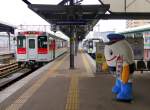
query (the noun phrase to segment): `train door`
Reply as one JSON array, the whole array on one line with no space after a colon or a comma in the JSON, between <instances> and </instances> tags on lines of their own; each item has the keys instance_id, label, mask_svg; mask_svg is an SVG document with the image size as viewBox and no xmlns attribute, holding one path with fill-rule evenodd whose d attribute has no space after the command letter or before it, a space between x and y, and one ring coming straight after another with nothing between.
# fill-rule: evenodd
<instances>
[{"instance_id":1,"label":"train door","mask_svg":"<svg viewBox=\"0 0 150 110\"><path fill-rule=\"evenodd\" d=\"M53 48L53 39L51 39L50 42L50 48L49 46L50 50L50 53L51 59L54 59L53 55L54 57L53 53L54 55Z\"/></svg>"},{"instance_id":2,"label":"train door","mask_svg":"<svg viewBox=\"0 0 150 110\"><path fill-rule=\"evenodd\" d=\"M54 39L53 41L53 59L55 59L56 46L56 43Z\"/></svg>"},{"instance_id":3,"label":"train door","mask_svg":"<svg viewBox=\"0 0 150 110\"><path fill-rule=\"evenodd\" d=\"M50 60L54 59L53 56L53 38L51 37L49 37L49 43L48 41L49 45L49 52Z\"/></svg>"},{"instance_id":4,"label":"train door","mask_svg":"<svg viewBox=\"0 0 150 110\"><path fill-rule=\"evenodd\" d=\"M28 49L28 60L36 60L37 58L37 38L31 37L27 39L28 47L27 51Z\"/></svg>"}]
</instances>

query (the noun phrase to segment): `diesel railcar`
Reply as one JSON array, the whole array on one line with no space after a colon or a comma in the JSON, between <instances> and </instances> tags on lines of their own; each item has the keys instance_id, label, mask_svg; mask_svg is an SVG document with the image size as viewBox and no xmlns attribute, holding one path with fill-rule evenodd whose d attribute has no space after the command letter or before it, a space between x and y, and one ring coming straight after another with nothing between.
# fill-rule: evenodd
<instances>
[{"instance_id":1,"label":"diesel railcar","mask_svg":"<svg viewBox=\"0 0 150 110\"><path fill-rule=\"evenodd\" d=\"M52 34L47 32L33 31L25 31L23 32L18 32L17 39L17 53L16 51L17 60L19 65L24 64L29 65L27 66L43 65L43 64L55 59L57 57L61 55L67 51L68 41L64 39Z\"/></svg>"},{"instance_id":2,"label":"diesel railcar","mask_svg":"<svg viewBox=\"0 0 150 110\"><path fill-rule=\"evenodd\" d=\"M89 54L89 55L95 59L96 55L96 43L100 43L103 44L103 41L101 39L95 38L90 38L92 39L87 39L83 40L83 44L82 42L83 46L83 50Z\"/></svg>"}]
</instances>

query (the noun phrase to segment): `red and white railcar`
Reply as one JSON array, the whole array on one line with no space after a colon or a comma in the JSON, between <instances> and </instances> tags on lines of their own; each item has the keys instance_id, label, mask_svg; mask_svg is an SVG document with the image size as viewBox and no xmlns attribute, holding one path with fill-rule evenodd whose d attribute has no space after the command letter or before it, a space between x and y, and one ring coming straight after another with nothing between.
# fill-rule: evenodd
<instances>
[{"instance_id":1,"label":"red and white railcar","mask_svg":"<svg viewBox=\"0 0 150 110\"><path fill-rule=\"evenodd\" d=\"M26 31L22 32L19 32L17 36L17 60L19 64L20 64L24 63L28 65L32 65L39 64L40 65L46 62L48 62L54 59L62 54L67 51L67 41L52 34L46 32L32 31Z\"/></svg>"}]
</instances>

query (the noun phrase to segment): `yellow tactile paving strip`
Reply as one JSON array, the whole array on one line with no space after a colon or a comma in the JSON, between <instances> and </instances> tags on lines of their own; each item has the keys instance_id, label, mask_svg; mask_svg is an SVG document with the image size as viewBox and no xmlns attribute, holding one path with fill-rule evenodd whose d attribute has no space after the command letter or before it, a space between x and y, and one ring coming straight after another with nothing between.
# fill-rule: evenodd
<instances>
[{"instance_id":1,"label":"yellow tactile paving strip","mask_svg":"<svg viewBox=\"0 0 150 110\"><path fill-rule=\"evenodd\" d=\"M72 75L71 77L71 81L69 89L69 93L68 93L66 106L65 110L79 110L79 97L78 82L78 76Z\"/></svg>"},{"instance_id":2,"label":"yellow tactile paving strip","mask_svg":"<svg viewBox=\"0 0 150 110\"><path fill-rule=\"evenodd\" d=\"M80 50L81 52L82 61L83 61L85 69L86 69L86 74L90 75L94 75L91 73L93 73L90 65L89 62L88 62L86 57L82 50Z\"/></svg>"},{"instance_id":3,"label":"yellow tactile paving strip","mask_svg":"<svg viewBox=\"0 0 150 110\"><path fill-rule=\"evenodd\" d=\"M19 110L28 100L40 87L45 83L43 82L47 82L45 81L52 75L50 74L54 74L57 72L55 72L60 65L61 67L61 65L67 57L68 56L65 57L61 60L48 71L47 74L46 74L38 80L28 89L19 97L9 106L5 109L8 110Z\"/></svg>"},{"instance_id":4,"label":"yellow tactile paving strip","mask_svg":"<svg viewBox=\"0 0 150 110\"><path fill-rule=\"evenodd\" d=\"M79 94L78 80L81 75L82 74L78 75L76 74L78 73L74 73L71 77L71 81L69 89L69 93L68 93L66 106L65 110L79 110L80 99ZM85 70L86 70L84 74L86 73L88 77L90 73L91 74L92 74L92 70L89 63L86 58L86 57L81 49L80 53L81 51L81 55Z\"/></svg>"}]
</instances>

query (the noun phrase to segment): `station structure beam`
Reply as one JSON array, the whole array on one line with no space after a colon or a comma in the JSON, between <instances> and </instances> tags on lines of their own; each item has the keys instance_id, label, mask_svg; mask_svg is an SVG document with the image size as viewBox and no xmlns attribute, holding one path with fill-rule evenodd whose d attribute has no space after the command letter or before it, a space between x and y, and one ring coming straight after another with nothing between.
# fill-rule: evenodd
<instances>
[{"instance_id":1,"label":"station structure beam","mask_svg":"<svg viewBox=\"0 0 150 110\"><path fill-rule=\"evenodd\" d=\"M13 34L15 29L17 28L14 26L9 25L5 23L0 22L0 32L9 32Z\"/></svg>"},{"instance_id":2,"label":"station structure beam","mask_svg":"<svg viewBox=\"0 0 150 110\"><path fill-rule=\"evenodd\" d=\"M75 48L74 35L75 34L74 27L72 26L70 26L70 69L74 69L75 68L74 65L74 55L75 53L74 48Z\"/></svg>"},{"instance_id":3,"label":"station structure beam","mask_svg":"<svg viewBox=\"0 0 150 110\"><path fill-rule=\"evenodd\" d=\"M124 13L120 12L112 12L114 13L110 14L99 15L98 18L103 19L130 19L134 20L133 19L137 20L140 19L138 20L143 19L150 19L150 13L144 12L146 13L134 12L128 12Z\"/></svg>"}]
</instances>

